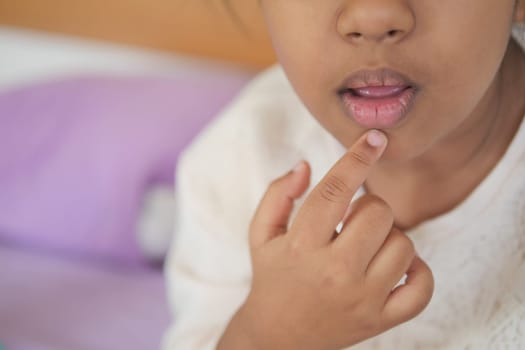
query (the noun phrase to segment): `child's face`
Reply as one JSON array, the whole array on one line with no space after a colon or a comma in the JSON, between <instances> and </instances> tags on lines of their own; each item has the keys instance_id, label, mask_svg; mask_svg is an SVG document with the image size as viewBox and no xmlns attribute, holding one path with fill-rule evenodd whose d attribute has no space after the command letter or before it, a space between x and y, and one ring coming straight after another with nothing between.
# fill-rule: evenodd
<instances>
[{"instance_id":1,"label":"child's face","mask_svg":"<svg viewBox=\"0 0 525 350\"><path fill-rule=\"evenodd\" d=\"M514 12L515 0L260 0L278 58L294 88L311 113L345 146L350 146L364 130L371 128L383 129L389 136L390 142L387 156L393 159L408 159L422 153L437 143L479 124L496 114L496 106L502 91L497 78L505 66L501 64L507 48ZM394 75L380 75L384 67L401 73L401 80ZM361 70L373 70L350 82L349 77ZM376 86L370 89L356 89L364 86Z\"/></svg>"}]
</instances>

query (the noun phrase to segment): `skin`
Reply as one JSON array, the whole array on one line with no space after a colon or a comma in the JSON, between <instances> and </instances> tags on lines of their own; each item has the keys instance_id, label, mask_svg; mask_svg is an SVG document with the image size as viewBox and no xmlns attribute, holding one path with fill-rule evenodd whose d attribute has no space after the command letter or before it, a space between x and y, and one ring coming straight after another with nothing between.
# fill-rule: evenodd
<instances>
[{"instance_id":1,"label":"skin","mask_svg":"<svg viewBox=\"0 0 525 350\"><path fill-rule=\"evenodd\" d=\"M310 171L307 163L303 162L292 172L273 182L260 204L250 229L250 242L253 267L253 277L250 295L231 321L217 346L219 350L247 349L334 350L355 344L412 318L423 310L429 301L433 290L433 279L429 268L416 254L411 240L393 225L393 214L389 206L378 197L371 195L363 196L352 204L352 212L339 236L334 235L334 229L345 215L350 201L386 148L386 136L376 131L383 143L374 147L368 142L368 134L363 135L315 187L308 196L290 227L288 220L295 199L302 195L308 186ZM409 277L404 285L394 288L405 273Z\"/></svg>"},{"instance_id":2,"label":"skin","mask_svg":"<svg viewBox=\"0 0 525 350\"><path fill-rule=\"evenodd\" d=\"M429 267L418 257L410 240L402 230L455 207L479 184L501 157L515 133L525 111L522 97L525 92L525 57L517 45L509 41L511 22L524 16L524 3L510 0L347 0L261 0L262 6L279 60L298 95L319 122L349 149L307 196L294 221L288 222L295 201L308 189L310 173L308 163L301 163L296 170L272 182L251 223L250 234L253 275L251 293L226 328L217 349L341 349L381 333L418 315L429 303L433 290L433 278ZM348 75L360 69L390 67L407 75L418 84L418 96L405 121L391 130L367 131L352 121L344 112L336 92ZM367 187L368 194L353 203L348 216L347 205L360 185ZM334 234L334 228L344 217L346 222L340 235ZM408 277L404 285L394 288L405 272Z\"/></svg>"},{"instance_id":3,"label":"skin","mask_svg":"<svg viewBox=\"0 0 525 350\"><path fill-rule=\"evenodd\" d=\"M419 85L419 92L414 105L404 123L395 129L383 130L389 138L389 148L366 182L366 187L386 200L394 209L397 225L405 229L453 208L473 190L501 157L525 111L516 101L523 101L525 82L524 56L516 44L507 46L516 2L512 0L482 0L410 1L406 0L342 1L262 0L261 4L278 58L297 93L316 119L347 148L366 130L353 122L344 112L336 92L348 75L361 69L389 67L404 73ZM399 30L392 38L384 34L392 30ZM522 13L523 4L519 3L517 14ZM427 198L434 198L430 204Z\"/></svg>"}]
</instances>

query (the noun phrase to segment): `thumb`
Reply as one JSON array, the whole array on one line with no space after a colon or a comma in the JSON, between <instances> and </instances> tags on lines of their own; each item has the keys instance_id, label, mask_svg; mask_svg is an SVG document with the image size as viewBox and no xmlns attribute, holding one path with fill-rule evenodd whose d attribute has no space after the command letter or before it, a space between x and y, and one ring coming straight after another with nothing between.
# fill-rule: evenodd
<instances>
[{"instance_id":1,"label":"thumb","mask_svg":"<svg viewBox=\"0 0 525 350\"><path fill-rule=\"evenodd\" d=\"M288 226L288 221L294 205L294 201L304 193L308 187L310 178L310 168L307 162L301 161L294 169L285 175L273 181L268 188L256 211L250 227L250 244L252 248L260 246L279 235L286 233Z\"/></svg>"}]
</instances>

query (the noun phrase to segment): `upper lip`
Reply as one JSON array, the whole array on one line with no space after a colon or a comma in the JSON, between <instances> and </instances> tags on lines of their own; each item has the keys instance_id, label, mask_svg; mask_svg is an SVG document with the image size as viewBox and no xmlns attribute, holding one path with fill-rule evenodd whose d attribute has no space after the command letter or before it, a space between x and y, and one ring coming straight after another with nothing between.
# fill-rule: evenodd
<instances>
[{"instance_id":1,"label":"upper lip","mask_svg":"<svg viewBox=\"0 0 525 350\"><path fill-rule=\"evenodd\" d=\"M416 87L416 84L405 75L389 68L381 68L383 69L369 70L361 70L354 73L344 80L339 92L343 92L350 89L355 89L367 87L388 86L397 86Z\"/></svg>"}]
</instances>

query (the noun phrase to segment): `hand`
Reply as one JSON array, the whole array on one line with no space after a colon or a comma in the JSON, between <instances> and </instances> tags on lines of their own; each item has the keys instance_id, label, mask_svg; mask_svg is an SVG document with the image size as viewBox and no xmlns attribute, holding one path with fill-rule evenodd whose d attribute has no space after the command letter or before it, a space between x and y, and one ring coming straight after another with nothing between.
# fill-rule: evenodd
<instances>
[{"instance_id":1,"label":"hand","mask_svg":"<svg viewBox=\"0 0 525 350\"><path fill-rule=\"evenodd\" d=\"M417 255L410 239L392 225L394 221L392 210L384 201L374 195L365 195L348 207L356 191L366 179L370 169L383 153L387 142L385 135L374 130L362 136L332 168L308 196L290 228L288 222L294 203L307 189L311 171L306 163L299 164L296 170L273 182L261 202L252 222L250 233L250 241L253 266L253 279L251 291L246 301L233 319L225 333L219 347L229 343L232 350L242 343L244 349L340 349L352 345L383 332L414 317L424 309L430 300L434 288L431 270ZM335 229L344 218L344 225L340 234L335 234ZM406 273L407 277L405 284L395 287ZM240 342L228 342L235 338Z\"/></svg>"}]
</instances>

